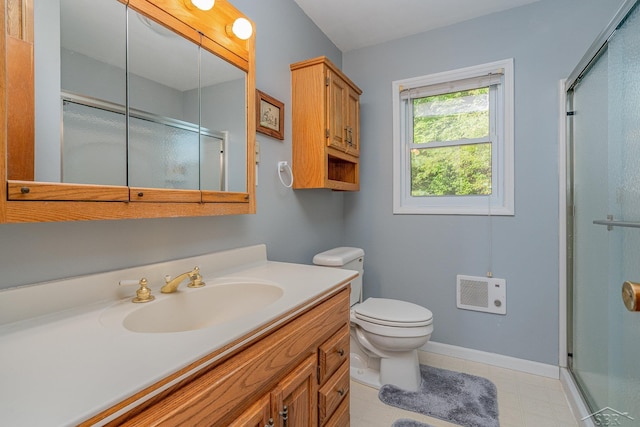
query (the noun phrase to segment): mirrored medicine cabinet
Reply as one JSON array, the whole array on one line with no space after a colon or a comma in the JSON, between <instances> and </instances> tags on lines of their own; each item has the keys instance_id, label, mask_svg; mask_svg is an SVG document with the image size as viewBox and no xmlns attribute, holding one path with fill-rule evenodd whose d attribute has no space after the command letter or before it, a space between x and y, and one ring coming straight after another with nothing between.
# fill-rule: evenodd
<instances>
[{"instance_id":1,"label":"mirrored medicine cabinet","mask_svg":"<svg viewBox=\"0 0 640 427\"><path fill-rule=\"evenodd\" d=\"M5 154L0 162L0 170L8 178L0 203L0 222L56 221L215 215L255 213L255 123L248 119L255 116L255 34L243 41L230 30L235 19L245 17L226 0L217 0L212 10L202 11L186 0L7 0L4 9L4 69L5 130L0 147Z\"/></svg>"}]
</instances>

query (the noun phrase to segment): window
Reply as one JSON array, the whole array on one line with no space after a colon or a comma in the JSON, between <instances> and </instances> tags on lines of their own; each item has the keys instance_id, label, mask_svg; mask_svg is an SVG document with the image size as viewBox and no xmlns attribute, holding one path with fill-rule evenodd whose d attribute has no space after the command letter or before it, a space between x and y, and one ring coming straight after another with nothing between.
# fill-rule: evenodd
<instances>
[{"instance_id":1,"label":"window","mask_svg":"<svg viewBox=\"0 0 640 427\"><path fill-rule=\"evenodd\" d=\"M483 65L393 82L393 100L394 106L393 137L394 214L435 214L514 215L513 154L513 59Z\"/></svg>"}]
</instances>

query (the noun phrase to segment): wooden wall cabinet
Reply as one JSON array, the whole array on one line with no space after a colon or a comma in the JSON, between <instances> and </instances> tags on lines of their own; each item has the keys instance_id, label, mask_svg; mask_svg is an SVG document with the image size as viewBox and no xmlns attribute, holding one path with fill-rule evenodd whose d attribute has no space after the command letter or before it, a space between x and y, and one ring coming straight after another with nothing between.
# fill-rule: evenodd
<instances>
[{"instance_id":1,"label":"wooden wall cabinet","mask_svg":"<svg viewBox=\"0 0 640 427\"><path fill-rule=\"evenodd\" d=\"M169 426L188 425L248 427L326 426L349 427L349 285L263 337L254 340L224 358L209 365L106 424L110 426ZM179 372L170 377L86 421L80 426L89 426L108 417L183 374ZM205 362L218 353L212 353L200 362Z\"/></svg>"},{"instance_id":2,"label":"wooden wall cabinet","mask_svg":"<svg viewBox=\"0 0 640 427\"><path fill-rule=\"evenodd\" d=\"M291 64L292 92L292 120L293 142L292 167L294 178L293 187L297 189L318 188L326 188L345 191L358 191L360 159L359 98L362 92L347 76L325 57L320 57Z\"/></svg>"},{"instance_id":3,"label":"wooden wall cabinet","mask_svg":"<svg viewBox=\"0 0 640 427\"><path fill-rule=\"evenodd\" d=\"M202 190L179 190L163 188L141 188L130 186L39 182L34 180L35 144L34 22L33 0L7 0L1 10L0 32L0 160L0 223L183 217L242 214L256 213L255 188L255 123L252 119L255 115L255 31L247 41L228 34L226 28L238 17L246 17L227 0L219 0L211 13L188 7L186 3L170 0L116 0L143 15L174 30L178 34L233 65L246 74L246 192L233 192Z\"/></svg>"}]
</instances>

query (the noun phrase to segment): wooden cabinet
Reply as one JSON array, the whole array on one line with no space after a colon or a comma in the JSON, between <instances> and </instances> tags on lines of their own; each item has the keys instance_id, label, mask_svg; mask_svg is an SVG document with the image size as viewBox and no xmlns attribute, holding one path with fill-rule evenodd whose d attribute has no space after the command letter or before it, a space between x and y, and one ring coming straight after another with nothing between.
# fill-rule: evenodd
<instances>
[{"instance_id":1,"label":"wooden cabinet","mask_svg":"<svg viewBox=\"0 0 640 427\"><path fill-rule=\"evenodd\" d=\"M325 56L291 64L292 92L292 128L293 134L292 165L295 189L315 188L329 188L334 190L359 191L360 143L359 114L360 114L359 99L362 91Z\"/></svg>"},{"instance_id":2,"label":"wooden cabinet","mask_svg":"<svg viewBox=\"0 0 640 427\"><path fill-rule=\"evenodd\" d=\"M223 349L202 359L203 368L183 379L184 373L179 372L86 421L82 426L92 425L123 410L138 399L145 402L105 424L109 426L213 426L262 427L271 425L285 427L323 425L348 426L348 362L349 286L337 293L326 298L282 325L228 354ZM177 383L163 391L162 387L172 382ZM210 364L211 358L216 356L220 359ZM153 396L145 400L145 395ZM319 398L324 402L319 406Z\"/></svg>"},{"instance_id":3,"label":"wooden cabinet","mask_svg":"<svg viewBox=\"0 0 640 427\"><path fill-rule=\"evenodd\" d=\"M246 146L246 160L239 174L245 175L246 191L181 190L168 188L143 188L126 185L106 185L36 181L35 158L60 162L50 155L36 155L35 131L36 127L34 65L37 61L33 52L39 50L34 47L34 21L32 0L6 0L3 7L4 26L0 34L0 70L0 122L0 182L0 223L6 223L184 217L222 215L251 214L256 213L255 180L255 73L255 33L245 41L231 35L225 29L238 18L245 16L228 1L219 1L213 14L189 7L187 2L171 0L118 0L143 16L172 30L179 36L200 46L203 52L207 51L225 61L244 76L246 84L242 96L246 105L246 116L236 118L246 123L246 141L241 142ZM50 112L46 120L61 121L60 113ZM163 167L149 163L149 170L159 171ZM41 48L48 61L53 53ZM79 13L74 6L74 17ZM90 50L101 50L94 45Z\"/></svg>"}]
</instances>

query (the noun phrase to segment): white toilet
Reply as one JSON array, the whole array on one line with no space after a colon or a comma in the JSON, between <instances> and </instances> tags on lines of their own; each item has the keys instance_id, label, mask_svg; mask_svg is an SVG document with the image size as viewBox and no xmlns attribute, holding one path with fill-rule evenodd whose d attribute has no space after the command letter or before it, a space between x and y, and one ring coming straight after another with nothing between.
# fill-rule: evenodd
<instances>
[{"instance_id":1,"label":"white toilet","mask_svg":"<svg viewBox=\"0 0 640 427\"><path fill-rule=\"evenodd\" d=\"M428 342L433 330L431 311L418 305L403 301L381 298L369 298L362 303L362 285L364 252L361 248L339 247L317 254L313 259L313 264L359 271L360 275L351 282L351 312L350 316L351 328L351 353L350 368L351 378L361 383L377 388L384 384L392 384L407 390L416 391L421 381L417 351L422 346Z\"/></svg>"}]
</instances>

